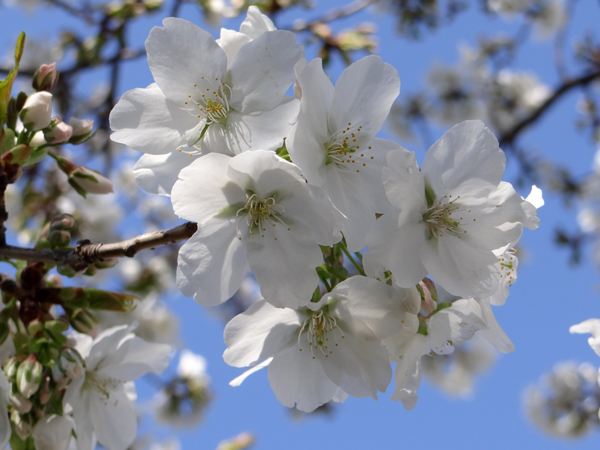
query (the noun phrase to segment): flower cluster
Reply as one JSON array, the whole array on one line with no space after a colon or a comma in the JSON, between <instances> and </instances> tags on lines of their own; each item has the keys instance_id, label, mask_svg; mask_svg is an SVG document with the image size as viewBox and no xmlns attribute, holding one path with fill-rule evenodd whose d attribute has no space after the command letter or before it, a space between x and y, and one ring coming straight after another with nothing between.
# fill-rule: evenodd
<instances>
[{"instance_id":1,"label":"flower cluster","mask_svg":"<svg viewBox=\"0 0 600 450\"><path fill-rule=\"evenodd\" d=\"M536 208L544 204L536 187L526 201L502 178L506 160L495 136L479 121L467 121L453 127L430 148L420 168L414 154L394 142L377 137L401 88L397 71L376 56L368 56L346 68L334 86L324 71L320 58L308 62L293 33L278 29L253 6L239 31L222 30L220 40L185 20L172 18L152 30L146 43L148 62L156 84L126 92L111 113L112 139L145 153L135 167L137 183L148 192L169 196L178 217L198 223L198 232L180 248L176 283L183 294L206 306L220 305L236 293L250 268L264 297L234 318L225 327L226 363L251 369L231 383L238 385L250 374L267 365L271 387L282 404L309 412L331 400L342 402L349 396L377 398L378 392L385 392L393 376L391 363L395 363L395 390L392 397L411 409L416 404L421 372L421 358L431 354L446 355L478 332L503 353L514 348L494 318L491 305L503 305L516 275L517 260L515 248L524 228L535 229L539 224ZM294 98L285 95L294 81Z\"/></svg>"}]
</instances>

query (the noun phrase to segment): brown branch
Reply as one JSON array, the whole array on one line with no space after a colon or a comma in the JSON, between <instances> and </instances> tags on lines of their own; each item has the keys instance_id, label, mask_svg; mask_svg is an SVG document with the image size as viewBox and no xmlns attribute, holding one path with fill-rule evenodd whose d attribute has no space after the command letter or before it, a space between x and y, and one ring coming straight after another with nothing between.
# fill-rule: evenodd
<instances>
[{"instance_id":1,"label":"brown branch","mask_svg":"<svg viewBox=\"0 0 600 450\"><path fill-rule=\"evenodd\" d=\"M330 10L321 17L310 21L301 20L296 22L296 24L292 26L291 30L295 32L304 31L311 28L314 25L318 23L327 23L338 19L347 17L357 13L369 6L377 2L379 0L355 0L355 1L343 7Z\"/></svg>"},{"instance_id":2,"label":"brown branch","mask_svg":"<svg viewBox=\"0 0 600 450\"><path fill-rule=\"evenodd\" d=\"M501 146L512 145L520 133L530 126L558 100L565 94L574 88L581 86L585 86L597 79L600 79L600 70L574 79L568 80L558 87L548 99L528 116L513 127L501 135L499 141Z\"/></svg>"},{"instance_id":3,"label":"brown branch","mask_svg":"<svg viewBox=\"0 0 600 450\"><path fill-rule=\"evenodd\" d=\"M34 249L9 246L0 246L0 258L33 261L69 266L77 271L85 270L90 264L113 258L126 257L133 257L138 251L189 239L197 230L197 223L188 222L171 229L151 232L120 242L104 244L93 244L88 240L79 241L74 250L47 249Z\"/></svg>"}]
</instances>

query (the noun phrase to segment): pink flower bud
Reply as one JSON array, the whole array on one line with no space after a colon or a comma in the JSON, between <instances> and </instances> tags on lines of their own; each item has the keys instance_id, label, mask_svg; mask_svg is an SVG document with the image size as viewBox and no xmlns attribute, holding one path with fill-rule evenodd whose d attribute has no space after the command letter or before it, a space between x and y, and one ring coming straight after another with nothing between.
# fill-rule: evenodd
<instances>
[{"instance_id":1,"label":"pink flower bud","mask_svg":"<svg viewBox=\"0 0 600 450\"><path fill-rule=\"evenodd\" d=\"M44 132L44 137L47 142L51 144L55 144L68 141L71 137L73 130L71 126L65 123L59 118L55 117L52 121L50 126Z\"/></svg>"},{"instance_id":2,"label":"pink flower bud","mask_svg":"<svg viewBox=\"0 0 600 450\"><path fill-rule=\"evenodd\" d=\"M69 142L76 145L86 141L90 136L93 127L94 121L92 120L79 119L72 117L69 123L73 129L73 133Z\"/></svg>"},{"instance_id":3,"label":"pink flower bud","mask_svg":"<svg viewBox=\"0 0 600 450\"><path fill-rule=\"evenodd\" d=\"M69 182L80 194L85 196L86 193L101 194L113 193L113 187L111 181L96 171L83 166L78 166L69 176Z\"/></svg>"},{"instance_id":4,"label":"pink flower bud","mask_svg":"<svg viewBox=\"0 0 600 450\"><path fill-rule=\"evenodd\" d=\"M43 129L49 126L51 122L52 104L52 95L47 92L36 92L27 98L22 110L21 109L20 117L25 127L26 128L31 131L35 131Z\"/></svg>"},{"instance_id":5,"label":"pink flower bud","mask_svg":"<svg viewBox=\"0 0 600 450\"><path fill-rule=\"evenodd\" d=\"M59 76L59 72L56 68L56 63L53 63L49 65L44 64L40 66L33 78L33 87L38 91L49 91L53 89L56 85L58 81Z\"/></svg>"}]
</instances>

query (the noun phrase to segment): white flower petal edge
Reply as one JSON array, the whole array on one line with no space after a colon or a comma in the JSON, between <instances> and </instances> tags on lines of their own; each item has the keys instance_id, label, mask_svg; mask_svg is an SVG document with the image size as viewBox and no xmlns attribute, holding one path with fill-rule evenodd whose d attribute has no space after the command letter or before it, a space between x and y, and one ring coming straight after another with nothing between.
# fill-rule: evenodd
<instances>
[{"instance_id":1,"label":"white flower petal edge","mask_svg":"<svg viewBox=\"0 0 600 450\"><path fill-rule=\"evenodd\" d=\"M319 188L307 185L298 168L269 151L258 150L243 153L231 158L224 155L212 154L201 157L183 170L173 188L172 199L175 213L182 218L198 222L200 230L180 249L177 277L178 286L185 296L192 296L202 305L215 305L223 302L232 296L240 285L248 267L254 272L264 297L275 306L295 307L308 303L319 281L315 268L322 263L322 254L319 245L331 246L341 239L340 229L343 218Z\"/></svg>"},{"instance_id":2,"label":"white flower petal edge","mask_svg":"<svg viewBox=\"0 0 600 450\"><path fill-rule=\"evenodd\" d=\"M592 337L588 338L588 342L590 346L599 357L600 355L600 319L588 319L578 324L574 325L569 328L569 332L573 334L592 334Z\"/></svg>"},{"instance_id":3,"label":"white flower petal edge","mask_svg":"<svg viewBox=\"0 0 600 450\"><path fill-rule=\"evenodd\" d=\"M252 368L234 381L237 386L250 374L267 365L271 386L278 399L286 406L309 412L329 401L342 401L349 395L359 398L371 396L375 400L377 391L384 392L392 376L388 353L380 338L412 330L415 335L418 324L414 305L418 296L415 289L397 289L373 279L357 276L341 283L319 301L298 309L275 308L263 299L230 321L225 328L224 338L228 348L223 355L226 363L238 367L251 366Z\"/></svg>"},{"instance_id":4,"label":"white flower petal edge","mask_svg":"<svg viewBox=\"0 0 600 450\"><path fill-rule=\"evenodd\" d=\"M455 126L443 135L428 151L422 169L418 168L414 155L405 151L392 151L387 156L388 167L383 170L384 187L389 201L400 210L393 213L394 218L384 222L378 221L367 238L369 249L365 256L365 268L368 274L375 276L383 270L391 270L397 283L402 286L414 286L423 276L419 263L449 292L464 298L486 298L499 289L500 275L494 250L518 242L524 226L534 230L539 224L536 208L516 193L510 184L501 181L505 163L504 155L494 135L479 121L467 121ZM410 245L412 253L403 257L390 254L399 245ZM397 220L396 230L390 225Z\"/></svg>"},{"instance_id":5,"label":"white flower petal edge","mask_svg":"<svg viewBox=\"0 0 600 450\"><path fill-rule=\"evenodd\" d=\"M67 389L63 401L65 414L71 414L76 424L78 450L92 450L96 435L100 443L113 450L125 450L135 440L137 425L134 407L127 393L125 383L133 380L147 373L161 373L169 363L169 353L173 350L169 345L147 343L133 334L131 326L120 326L108 329L100 334L89 348L89 354L84 356L86 364L85 369L78 372L80 376L72 380ZM74 334L76 341L83 337L84 344L88 344L86 337Z\"/></svg>"}]
</instances>

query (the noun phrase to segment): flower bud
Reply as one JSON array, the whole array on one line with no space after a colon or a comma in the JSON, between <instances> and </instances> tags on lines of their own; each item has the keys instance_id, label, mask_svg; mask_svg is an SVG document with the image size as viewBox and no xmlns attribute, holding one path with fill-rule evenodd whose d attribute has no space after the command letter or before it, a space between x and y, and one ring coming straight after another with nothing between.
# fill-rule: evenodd
<instances>
[{"instance_id":1,"label":"flower bud","mask_svg":"<svg viewBox=\"0 0 600 450\"><path fill-rule=\"evenodd\" d=\"M22 362L18 369L16 380L19 391L27 398L34 394L39 388L40 383L42 379L43 367L37 360L34 355L30 355L26 360Z\"/></svg>"},{"instance_id":2,"label":"flower bud","mask_svg":"<svg viewBox=\"0 0 600 450\"><path fill-rule=\"evenodd\" d=\"M10 357L5 364L3 369L6 376L9 382L10 382L14 381L17 373L17 371L21 361L15 357Z\"/></svg>"},{"instance_id":3,"label":"flower bud","mask_svg":"<svg viewBox=\"0 0 600 450\"><path fill-rule=\"evenodd\" d=\"M78 309L69 314L69 322L73 328L77 331L88 335L94 337L98 334L99 328L98 320L92 312L82 309Z\"/></svg>"},{"instance_id":4,"label":"flower bud","mask_svg":"<svg viewBox=\"0 0 600 450\"><path fill-rule=\"evenodd\" d=\"M9 400L12 406L21 414L25 414L31 411L33 405L31 401L18 392L9 392Z\"/></svg>"},{"instance_id":5,"label":"flower bud","mask_svg":"<svg viewBox=\"0 0 600 450\"><path fill-rule=\"evenodd\" d=\"M38 147L46 144L47 142L44 136L44 135L43 131L39 131L35 133L30 142L30 146L33 147Z\"/></svg>"},{"instance_id":6,"label":"flower bud","mask_svg":"<svg viewBox=\"0 0 600 450\"><path fill-rule=\"evenodd\" d=\"M22 418L16 410L11 413L11 421L14 425L14 429L19 437L23 440L25 440L33 433L33 428L31 424L27 421Z\"/></svg>"},{"instance_id":7,"label":"flower bud","mask_svg":"<svg viewBox=\"0 0 600 450\"><path fill-rule=\"evenodd\" d=\"M62 230L71 230L75 227L76 223L75 219L72 215L68 214L62 214L51 219L50 226L51 229Z\"/></svg>"},{"instance_id":8,"label":"flower bud","mask_svg":"<svg viewBox=\"0 0 600 450\"><path fill-rule=\"evenodd\" d=\"M21 111L20 116L23 123L26 128L31 131L35 131L43 129L49 126L51 122L52 104L52 94L45 92L37 92L28 97Z\"/></svg>"},{"instance_id":9,"label":"flower bud","mask_svg":"<svg viewBox=\"0 0 600 450\"><path fill-rule=\"evenodd\" d=\"M33 88L37 91L49 91L53 89L56 85L58 81L59 76L59 72L56 68L56 63L53 63L49 65L44 64L37 70L34 76L32 84Z\"/></svg>"},{"instance_id":10,"label":"flower bud","mask_svg":"<svg viewBox=\"0 0 600 450\"><path fill-rule=\"evenodd\" d=\"M46 282L49 287L52 287L59 288L63 286L62 277L61 277L57 274L51 274L46 278Z\"/></svg>"},{"instance_id":11,"label":"flower bud","mask_svg":"<svg viewBox=\"0 0 600 450\"><path fill-rule=\"evenodd\" d=\"M48 240L52 248L61 248L69 246L71 239L71 235L69 231L63 230L54 230L49 233Z\"/></svg>"},{"instance_id":12,"label":"flower bud","mask_svg":"<svg viewBox=\"0 0 600 450\"><path fill-rule=\"evenodd\" d=\"M76 145L86 141L90 136L93 127L94 121L92 120L78 119L74 117L69 121L69 124L73 130L69 143Z\"/></svg>"},{"instance_id":13,"label":"flower bud","mask_svg":"<svg viewBox=\"0 0 600 450\"><path fill-rule=\"evenodd\" d=\"M0 157L3 168L8 164L18 165L20 166L25 163L31 154L31 149L29 145L25 144L19 144L12 148L6 152Z\"/></svg>"},{"instance_id":14,"label":"flower bud","mask_svg":"<svg viewBox=\"0 0 600 450\"><path fill-rule=\"evenodd\" d=\"M50 377L46 377L45 384L41 392L40 393L40 402L43 406L44 405L49 401L52 395L52 393L50 390L49 385L50 381Z\"/></svg>"},{"instance_id":15,"label":"flower bud","mask_svg":"<svg viewBox=\"0 0 600 450\"><path fill-rule=\"evenodd\" d=\"M36 319L35 319L29 323L27 327L28 334L32 337L39 337L39 333L41 333L44 329L44 323L43 323Z\"/></svg>"},{"instance_id":16,"label":"flower bud","mask_svg":"<svg viewBox=\"0 0 600 450\"><path fill-rule=\"evenodd\" d=\"M79 193L85 197L85 194L89 193L96 194L107 194L113 192L113 187L111 181L98 172L92 169L90 169L84 166L80 166L70 175L68 181L77 191Z\"/></svg>"},{"instance_id":17,"label":"flower bud","mask_svg":"<svg viewBox=\"0 0 600 450\"><path fill-rule=\"evenodd\" d=\"M71 137L73 130L71 126L65 123L59 118L55 117L51 122L50 126L44 130L44 137L47 142L51 144L55 144L68 141Z\"/></svg>"}]
</instances>

